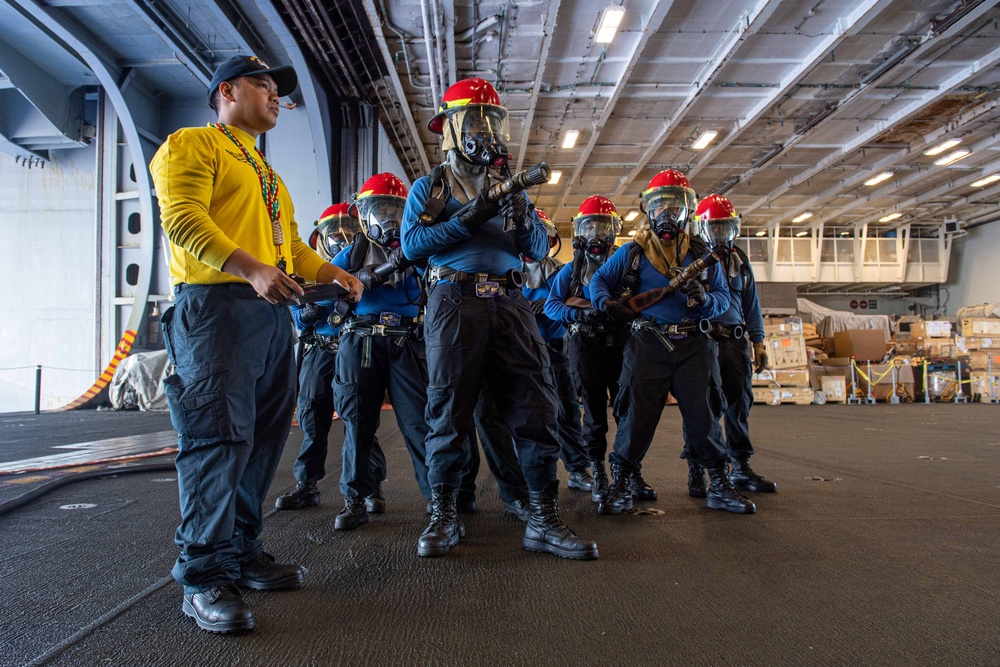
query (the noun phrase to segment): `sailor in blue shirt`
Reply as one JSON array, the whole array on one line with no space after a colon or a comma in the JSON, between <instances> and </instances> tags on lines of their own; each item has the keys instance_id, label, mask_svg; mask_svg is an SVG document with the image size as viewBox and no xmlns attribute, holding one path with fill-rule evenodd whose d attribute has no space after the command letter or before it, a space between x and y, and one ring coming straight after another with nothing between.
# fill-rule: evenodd
<instances>
[{"instance_id":1,"label":"sailor in blue shirt","mask_svg":"<svg viewBox=\"0 0 1000 667\"><path fill-rule=\"evenodd\" d=\"M684 284L682 292L667 293L666 298L647 306L632 323L633 334L626 347L616 406L620 421L611 458L612 485L604 501L598 504L599 514L616 514L632 507L629 478L648 450L669 392L675 396L680 408L690 457L708 470L712 483L707 495L707 507L741 513L755 512L754 505L735 491L728 478L726 455L719 421L723 407L717 345L708 335L711 320L726 312L731 300L719 266L711 266L706 273ZM637 317L626 304L624 297L667 286L679 269L689 265L707 250L702 241L682 231L694 207L694 192L684 176L672 169L656 175L642 195L642 205L649 222L599 269L591 281L592 302L615 320L623 321Z\"/></svg>"},{"instance_id":2,"label":"sailor in blue shirt","mask_svg":"<svg viewBox=\"0 0 1000 667\"><path fill-rule=\"evenodd\" d=\"M592 491L594 480L587 468L590 463L584 443L580 417L579 386L567 353L567 329L564 322L550 319L543 310L552 288L554 278L565 265L554 257L548 255L537 262L524 256L522 269L525 282L522 290L534 314L539 331L548 351L553 382L556 388L558 413L557 430L561 447L560 452L564 465L569 474L567 487L586 492ZM559 242L557 228L543 211L536 209L536 213L544 224L549 236L550 252Z\"/></svg>"},{"instance_id":3,"label":"sailor in blue shirt","mask_svg":"<svg viewBox=\"0 0 1000 667\"><path fill-rule=\"evenodd\" d=\"M494 203L486 196L490 184L501 177L506 166L507 114L493 86L480 78L461 80L445 91L439 112L427 126L441 136L445 163L415 182L408 198L402 224L402 248L409 260L427 260L428 291L425 327L429 384L426 417L431 430L427 440L427 460L433 499L431 520L418 541L418 556L443 556L457 543L463 529L456 516L455 494L468 453L467 435L481 386L485 382L514 439L529 493L530 515L523 541L524 548L576 559L593 559L599 556L595 542L577 537L558 516L556 463L559 456L554 389L546 369L550 362L529 306L521 291L521 255L541 260L549 252L548 234L523 193L515 192ZM458 212L465 202L472 202L468 210Z\"/></svg>"},{"instance_id":4,"label":"sailor in blue shirt","mask_svg":"<svg viewBox=\"0 0 1000 667\"><path fill-rule=\"evenodd\" d=\"M712 195L700 202L691 226L722 259L720 265L727 280L731 297L729 308L713 322L713 335L718 344L722 388L726 403L724 422L727 450L733 469L730 477L736 489L754 492L776 492L776 484L763 478L751 468L749 461L754 452L749 433L749 413L753 403L752 380L754 361L758 373L767 367L767 348L764 342L763 321L752 268L746 254L732 242L738 237L740 220L731 202L723 196ZM703 471L699 465L688 457L686 448L681 458L688 458L689 472L689 492L692 497L705 497L706 490ZM753 345L754 359L750 357L747 336Z\"/></svg>"},{"instance_id":5,"label":"sailor in blue shirt","mask_svg":"<svg viewBox=\"0 0 1000 667\"><path fill-rule=\"evenodd\" d=\"M345 425L340 489L344 497L344 507L335 519L335 530L351 530L368 523L369 515L364 499L375 491L376 482L368 472L384 396L388 392L400 432L413 461L415 477L425 497L430 498L424 447L428 429L424 419L427 379L423 343L418 338L421 287L414 267L406 267L380 278L373 269L389 264L391 258L399 259L399 230L407 189L396 176L385 172L366 180L352 206L359 216L363 232L349 251L338 254L333 263L356 276L366 286L362 296L342 327L336 365L334 392L335 406Z\"/></svg>"},{"instance_id":6,"label":"sailor in blue shirt","mask_svg":"<svg viewBox=\"0 0 1000 667\"><path fill-rule=\"evenodd\" d=\"M583 436L588 456L593 469L592 502L600 503L608 491L609 484L604 461L607 453L608 405L618 395L618 381L622 368L624 348L629 336L626 323L611 321L591 303L591 281L594 274L617 249L614 241L623 228L613 202L602 195L593 195L582 202L574 219L574 258L571 264L563 267L555 278L545 309L549 317L567 324L569 331L569 362L584 405ZM634 468L632 484L637 499L654 500L657 493L642 478L639 468Z\"/></svg>"},{"instance_id":7,"label":"sailor in blue shirt","mask_svg":"<svg viewBox=\"0 0 1000 667\"><path fill-rule=\"evenodd\" d=\"M328 440L334 413L333 384L342 312L339 307L347 305L342 302L323 301L303 306L293 305L290 310L303 349L299 375L299 392L297 406L297 419L303 435L300 451L293 468L296 484L293 490L279 497L276 501L277 510L296 510L320 504L320 493L316 484L325 477L325 464L328 452ZM310 244L325 261L329 262L352 242L360 228L357 218L350 215L348 203L339 203L324 209L309 239ZM384 511L384 499L381 492L381 482L387 477L384 454L376 442L371 459L371 474L376 481L375 491L365 499L370 511Z\"/></svg>"}]
</instances>

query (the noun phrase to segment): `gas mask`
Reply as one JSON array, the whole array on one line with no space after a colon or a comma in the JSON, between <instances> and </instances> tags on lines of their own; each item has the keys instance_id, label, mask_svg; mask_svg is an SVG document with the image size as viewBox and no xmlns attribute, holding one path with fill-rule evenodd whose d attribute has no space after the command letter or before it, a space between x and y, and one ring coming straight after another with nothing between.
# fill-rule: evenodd
<instances>
[{"instance_id":1,"label":"gas mask","mask_svg":"<svg viewBox=\"0 0 1000 667\"><path fill-rule=\"evenodd\" d=\"M674 187L662 187L643 195L642 208L647 216L650 228L655 235L663 241L669 241L676 240L680 234L685 230L691 219L695 206L694 196L692 192L684 188Z\"/></svg>"},{"instance_id":2,"label":"gas mask","mask_svg":"<svg viewBox=\"0 0 1000 667\"><path fill-rule=\"evenodd\" d=\"M606 257L613 246L616 235L620 232L621 226L620 220L617 216L607 215L580 215L574 221L574 232L573 249L584 251L588 258L598 260Z\"/></svg>"},{"instance_id":3,"label":"gas mask","mask_svg":"<svg viewBox=\"0 0 1000 667\"><path fill-rule=\"evenodd\" d=\"M405 204L405 199L396 196L386 195L373 195L358 201L358 209L362 228L369 241L383 248L391 250L400 247L400 225Z\"/></svg>"},{"instance_id":4,"label":"gas mask","mask_svg":"<svg viewBox=\"0 0 1000 667\"><path fill-rule=\"evenodd\" d=\"M467 162L477 166L498 169L505 167L509 158L505 141L509 140L509 127L506 108L486 105L468 105L448 114L442 149L446 151L453 147L458 149L459 155Z\"/></svg>"}]
</instances>

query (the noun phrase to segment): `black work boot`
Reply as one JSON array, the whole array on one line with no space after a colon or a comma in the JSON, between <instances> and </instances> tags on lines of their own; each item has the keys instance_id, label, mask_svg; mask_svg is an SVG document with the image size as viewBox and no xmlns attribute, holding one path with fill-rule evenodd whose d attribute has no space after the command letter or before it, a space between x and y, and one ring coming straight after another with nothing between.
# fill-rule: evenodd
<instances>
[{"instance_id":1,"label":"black work boot","mask_svg":"<svg viewBox=\"0 0 1000 667\"><path fill-rule=\"evenodd\" d=\"M320 502L320 492L318 491L316 482L298 482L292 491L279 497L276 501L276 509L281 510L295 510L318 505Z\"/></svg>"},{"instance_id":2,"label":"black work boot","mask_svg":"<svg viewBox=\"0 0 1000 667\"><path fill-rule=\"evenodd\" d=\"M711 509L719 509L734 513L745 514L755 513L756 509L754 503L737 492L727 475L727 464L725 459L707 470L711 484L707 490L707 507Z\"/></svg>"},{"instance_id":3,"label":"black work boot","mask_svg":"<svg viewBox=\"0 0 1000 667\"><path fill-rule=\"evenodd\" d=\"M368 523L369 517L366 502L357 497L351 496L344 496L344 508L339 512L335 519L335 530L352 530Z\"/></svg>"},{"instance_id":4,"label":"black work boot","mask_svg":"<svg viewBox=\"0 0 1000 667\"><path fill-rule=\"evenodd\" d=\"M289 590L297 588L303 583L305 571L300 565L293 563L289 564L277 563L275 557L262 551L249 560L240 564L241 572L240 578L235 582L240 586L257 590L271 591L276 590Z\"/></svg>"},{"instance_id":5,"label":"black work boot","mask_svg":"<svg viewBox=\"0 0 1000 667\"><path fill-rule=\"evenodd\" d=\"M456 508L459 513L475 513L477 509L477 505L475 489L459 489L456 500Z\"/></svg>"},{"instance_id":6,"label":"black work boot","mask_svg":"<svg viewBox=\"0 0 1000 667\"><path fill-rule=\"evenodd\" d=\"M365 498L365 506L369 514L383 514L386 510L386 501L382 489L382 483L378 482L375 487L375 490Z\"/></svg>"},{"instance_id":7,"label":"black work boot","mask_svg":"<svg viewBox=\"0 0 1000 667\"><path fill-rule=\"evenodd\" d=\"M570 472L567 486L571 489L588 492L592 491L594 480L585 467L583 469Z\"/></svg>"},{"instance_id":8,"label":"black work boot","mask_svg":"<svg viewBox=\"0 0 1000 667\"><path fill-rule=\"evenodd\" d=\"M604 497L598 504L597 510L599 514L619 514L624 511L633 509L633 501L631 488L632 470L626 470L619 462L611 461L612 481L607 492Z\"/></svg>"},{"instance_id":9,"label":"black work boot","mask_svg":"<svg viewBox=\"0 0 1000 667\"><path fill-rule=\"evenodd\" d=\"M436 485L433 489L430 521L418 540L417 552L420 557L434 557L446 555L451 548L457 544L465 529L457 518L456 501L456 496L454 488L448 485Z\"/></svg>"},{"instance_id":10,"label":"black work boot","mask_svg":"<svg viewBox=\"0 0 1000 667\"><path fill-rule=\"evenodd\" d=\"M643 478L639 469L636 469L631 476L630 485L631 495L634 500L652 501L657 499L657 491L648 484Z\"/></svg>"},{"instance_id":11,"label":"black work boot","mask_svg":"<svg viewBox=\"0 0 1000 667\"><path fill-rule=\"evenodd\" d=\"M550 553L563 558L586 560L598 559L598 547L594 541L577 536L560 518L557 501L558 491L558 482L551 482L541 491L529 491L530 515L523 540L523 549L530 551Z\"/></svg>"},{"instance_id":12,"label":"black work boot","mask_svg":"<svg viewBox=\"0 0 1000 667\"><path fill-rule=\"evenodd\" d=\"M755 492L772 493L776 492L776 483L765 479L754 471L751 467L749 461L749 455L742 454L735 458L731 459L732 463L731 481L736 490Z\"/></svg>"},{"instance_id":13,"label":"black work boot","mask_svg":"<svg viewBox=\"0 0 1000 667\"><path fill-rule=\"evenodd\" d=\"M592 497L592 501L596 503L601 502L608 491L609 487L609 482L603 460L595 460L590 462L593 470Z\"/></svg>"},{"instance_id":14,"label":"black work boot","mask_svg":"<svg viewBox=\"0 0 1000 667\"><path fill-rule=\"evenodd\" d=\"M705 480L705 470L702 466L690 459L686 459L689 467L688 485L689 496L695 498L705 498L707 494L707 490Z\"/></svg>"},{"instance_id":15,"label":"black work boot","mask_svg":"<svg viewBox=\"0 0 1000 667\"><path fill-rule=\"evenodd\" d=\"M254 619L252 611L243 600L240 591L235 585L218 586L199 593L187 594L183 596L182 610L185 615L194 619L199 628L216 633L230 633L250 630L254 628Z\"/></svg>"},{"instance_id":16,"label":"black work boot","mask_svg":"<svg viewBox=\"0 0 1000 667\"><path fill-rule=\"evenodd\" d=\"M503 501L504 512L513 516L523 522L527 522L530 516L529 503L524 499L518 498L509 502Z\"/></svg>"}]
</instances>

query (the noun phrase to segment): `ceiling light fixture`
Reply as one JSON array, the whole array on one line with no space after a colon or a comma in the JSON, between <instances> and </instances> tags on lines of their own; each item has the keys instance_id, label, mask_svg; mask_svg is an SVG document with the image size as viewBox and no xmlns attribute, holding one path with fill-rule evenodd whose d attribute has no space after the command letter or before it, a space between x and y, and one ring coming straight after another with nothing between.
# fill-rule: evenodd
<instances>
[{"instance_id":1,"label":"ceiling light fixture","mask_svg":"<svg viewBox=\"0 0 1000 667\"><path fill-rule=\"evenodd\" d=\"M949 139L924 152L924 155L929 156L935 156L961 143L962 139Z\"/></svg>"},{"instance_id":2,"label":"ceiling light fixture","mask_svg":"<svg viewBox=\"0 0 1000 667\"><path fill-rule=\"evenodd\" d=\"M884 171L873 177L865 181L863 185L870 186L874 186L880 183L893 177L895 173L887 171Z\"/></svg>"},{"instance_id":3,"label":"ceiling light fixture","mask_svg":"<svg viewBox=\"0 0 1000 667\"><path fill-rule=\"evenodd\" d=\"M562 145L562 148L567 149L574 147L580 134L578 130L570 130L566 132Z\"/></svg>"},{"instance_id":4,"label":"ceiling light fixture","mask_svg":"<svg viewBox=\"0 0 1000 667\"><path fill-rule=\"evenodd\" d=\"M993 174L991 175L971 183L971 187L982 187L989 184L1000 180L1000 174Z\"/></svg>"},{"instance_id":5,"label":"ceiling light fixture","mask_svg":"<svg viewBox=\"0 0 1000 667\"><path fill-rule=\"evenodd\" d=\"M552 171L548 180L548 184L556 185L560 180L562 175L562 171L556 170Z\"/></svg>"},{"instance_id":6,"label":"ceiling light fixture","mask_svg":"<svg viewBox=\"0 0 1000 667\"><path fill-rule=\"evenodd\" d=\"M902 213L894 212L883 217L878 220L882 223L890 222L899 218L902 217Z\"/></svg>"},{"instance_id":7,"label":"ceiling light fixture","mask_svg":"<svg viewBox=\"0 0 1000 667\"><path fill-rule=\"evenodd\" d=\"M945 166L950 165L972 154L969 149L959 149L935 161L934 164L938 166Z\"/></svg>"},{"instance_id":8,"label":"ceiling light fixture","mask_svg":"<svg viewBox=\"0 0 1000 667\"><path fill-rule=\"evenodd\" d=\"M639 212L636 210L630 210L626 215L624 219L626 222L630 222L634 220L639 216Z\"/></svg>"},{"instance_id":9,"label":"ceiling light fixture","mask_svg":"<svg viewBox=\"0 0 1000 667\"><path fill-rule=\"evenodd\" d=\"M613 39L625 13L625 9L620 6L613 6L605 9L603 17L595 39L596 43L610 43Z\"/></svg>"},{"instance_id":10,"label":"ceiling light fixture","mask_svg":"<svg viewBox=\"0 0 1000 667\"><path fill-rule=\"evenodd\" d=\"M767 231L765 230L761 230L755 233L756 238L757 237L762 237L766 235L767 233Z\"/></svg>"},{"instance_id":11,"label":"ceiling light fixture","mask_svg":"<svg viewBox=\"0 0 1000 667\"><path fill-rule=\"evenodd\" d=\"M696 141L692 145L692 149L696 150L700 150L706 147L718 136L718 132L713 130L703 132Z\"/></svg>"},{"instance_id":12,"label":"ceiling light fixture","mask_svg":"<svg viewBox=\"0 0 1000 667\"><path fill-rule=\"evenodd\" d=\"M840 233L840 236L843 237L850 236L851 232L849 231L844 231Z\"/></svg>"},{"instance_id":13,"label":"ceiling light fixture","mask_svg":"<svg viewBox=\"0 0 1000 667\"><path fill-rule=\"evenodd\" d=\"M637 233L636 230L631 230L628 232L628 236L630 237L634 237L636 234Z\"/></svg>"},{"instance_id":14,"label":"ceiling light fixture","mask_svg":"<svg viewBox=\"0 0 1000 667\"><path fill-rule=\"evenodd\" d=\"M797 237L801 237L805 236L810 233L809 232L808 230L803 230L798 232L794 235Z\"/></svg>"},{"instance_id":15,"label":"ceiling light fixture","mask_svg":"<svg viewBox=\"0 0 1000 667\"><path fill-rule=\"evenodd\" d=\"M805 220L813 216L812 212L804 212L792 219L792 222L795 223L803 222Z\"/></svg>"}]
</instances>

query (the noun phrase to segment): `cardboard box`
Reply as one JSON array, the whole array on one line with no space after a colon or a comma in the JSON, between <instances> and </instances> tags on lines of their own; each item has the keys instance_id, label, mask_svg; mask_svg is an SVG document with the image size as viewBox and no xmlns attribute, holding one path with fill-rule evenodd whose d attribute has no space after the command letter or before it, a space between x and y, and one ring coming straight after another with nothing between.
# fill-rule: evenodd
<instances>
[{"instance_id":1,"label":"cardboard box","mask_svg":"<svg viewBox=\"0 0 1000 667\"><path fill-rule=\"evenodd\" d=\"M778 405L782 403L787 403L799 405L807 405L812 404L814 397L814 393L811 387L802 388L784 387L779 388L753 387L754 403L757 404Z\"/></svg>"},{"instance_id":2,"label":"cardboard box","mask_svg":"<svg viewBox=\"0 0 1000 667\"><path fill-rule=\"evenodd\" d=\"M769 387L806 387L810 386L809 370L805 368L799 369L779 369L767 370L753 374L752 379L753 386Z\"/></svg>"},{"instance_id":3,"label":"cardboard box","mask_svg":"<svg viewBox=\"0 0 1000 667\"><path fill-rule=\"evenodd\" d=\"M970 374L970 392L971 396L983 402L991 402L1000 399L1000 375L995 371L991 378L990 373L979 371L975 371Z\"/></svg>"},{"instance_id":4,"label":"cardboard box","mask_svg":"<svg viewBox=\"0 0 1000 667\"><path fill-rule=\"evenodd\" d=\"M887 352L887 344L885 333L882 329L855 329L836 333L834 339L835 357L852 357L859 361L881 361Z\"/></svg>"},{"instance_id":5,"label":"cardboard box","mask_svg":"<svg viewBox=\"0 0 1000 667\"><path fill-rule=\"evenodd\" d=\"M765 336L789 334L799 334L803 333L803 324L801 318L797 317L791 317L787 318L769 318L764 327Z\"/></svg>"},{"instance_id":6,"label":"cardboard box","mask_svg":"<svg viewBox=\"0 0 1000 667\"><path fill-rule=\"evenodd\" d=\"M910 327L911 338L950 338L952 334L952 326L950 321L925 321L923 322L913 322Z\"/></svg>"},{"instance_id":7,"label":"cardboard box","mask_svg":"<svg viewBox=\"0 0 1000 667\"><path fill-rule=\"evenodd\" d=\"M963 318L960 323L960 332L963 337L1000 337L1000 318Z\"/></svg>"},{"instance_id":8,"label":"cardboard box","mask_svg":"<svg viewBox=\"0 0 1000 667\"><path fill-rule=\"evenodd\" d=\"M985 371L989 370L989 360L992 359L992 369L996 372L1000 371L1000 354L997 350L989 351L979 350L981 351L970 351L968 354L968 361L963 363L964 366L966 362L971 370L980 370Z\"/></svg>"},{"instance_id":9,"label":"cardboard box","mask_svg":"<svg viewBox=\"0 0 1000 667\"><path fill-rule=\"evenodd\" d=\"M804 338L800 332L799 334L770 336L765 338L771 356L770 364L773 369L806 368L808 360Z\"/></svg>"},{"instance_id":10,"label":"cardboard box","mask_svg":"<svg viewBox=\"0 0 1000 667\"><path fill-rule=\"evenodd\" d=\"M948 359L956 358L959 352L953 339L928 338L928 339L921 338L916 340L916 349L922 351L925 356L933 358Z\"/></svg>"},{"instance_id":11,"label":"cardboard box","mask_svg":"<svg viewBox=\"0 0 1000 667\"><path fill-rule=\"evenodd\" d=\"M971 351L996 349L1000 348L1000 336L995 338L989 337L972 337L956 336L954 339L956 348L960 355Z\"/></svg>"},{"instance_id":12,"label":"cardboard box","mask_svg":"<svg viewBox=\"0 0 1000 667\"><path fill-rule=\"evenodd\" d=\"M834 375L832 376L823 376L821 380L822 390L826 397L827 402L834 403L846 403L847 398L846 377L841 375Z\"/></svg>"}]
</instances>

